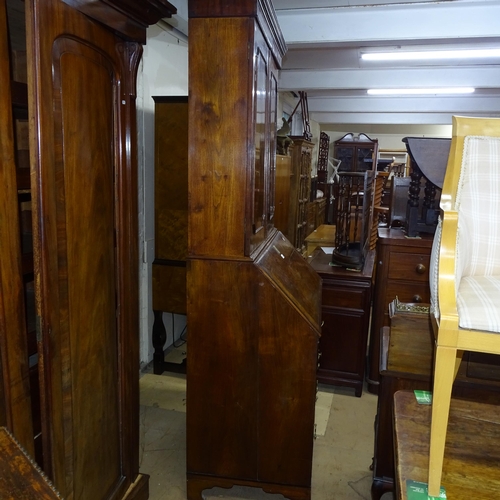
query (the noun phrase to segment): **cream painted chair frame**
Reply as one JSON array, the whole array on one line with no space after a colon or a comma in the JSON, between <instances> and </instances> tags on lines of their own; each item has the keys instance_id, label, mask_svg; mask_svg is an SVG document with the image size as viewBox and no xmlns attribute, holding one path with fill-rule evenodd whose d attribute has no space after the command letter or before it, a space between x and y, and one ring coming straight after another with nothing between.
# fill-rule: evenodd
<instances>
[{"instance_id":1,"label":"cream painted chair frame","mask_svg":"<svg viewBox=\"0 0 500 500\"><path fill-rule=\"evenodd\" d=\"M465 136L483 136L500 137L500 118L471 118L453 116L453 135L440 203L442 224L441 231L437 230L434 252L437 263L435 277L438 303L432 307L436 313L431 315L433 322L436 341L431 431L429 461L428 495L438 497L440 489L452 388L464 351L474 351L487 353L500 354L500 335L489 332L459 328L459 321L456 302L455 263L458 223L458 212L454 210L462 162ZM431 265L431 283L433 279L433 270Z\"/></svg>"}]
</instances>

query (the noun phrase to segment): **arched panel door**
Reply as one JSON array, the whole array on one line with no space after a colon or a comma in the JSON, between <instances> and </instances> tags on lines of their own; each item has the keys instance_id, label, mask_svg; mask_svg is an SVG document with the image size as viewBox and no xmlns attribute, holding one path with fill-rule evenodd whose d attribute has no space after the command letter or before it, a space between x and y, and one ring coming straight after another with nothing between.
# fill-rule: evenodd
<instances>
[{"instance_id":1,"label":"arched panel door","mask_svg":"<svg viewBox=\"0 0 500 500\"><path fill-rule=\"evenodd\" d=\"M28 58L32 63L28 86L31 129L31 152L34 219L36 289L39 341L44 467L65 499L120 499L132 494L133 498L147 498L147 477L139 475L138 310L137 189L135 107L135 81L146 25L126 17L127 8L141 9L123 2L77 2L56 0L30 1L27 19ZM95 13L99 22L87 17ZM113 6L122 3L124 11ZM116 35L123 26L123 36Z\"/></svg>"}]
</instances>

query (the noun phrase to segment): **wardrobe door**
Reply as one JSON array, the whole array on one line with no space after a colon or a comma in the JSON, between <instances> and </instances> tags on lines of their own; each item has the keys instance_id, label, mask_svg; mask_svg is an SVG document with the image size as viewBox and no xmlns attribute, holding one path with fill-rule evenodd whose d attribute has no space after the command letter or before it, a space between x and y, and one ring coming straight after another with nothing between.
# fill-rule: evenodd
<instances>
[{"instance_id":1,"label":"wardrobe door","mask_svg":"<svg viewBox=\"0 0 500 500\"><path fill-rule=\"evenodd\" d=\"M27 29L29 58L34 69L29 79L31 124L32 178L34 206L36 288L40 335L41 388L45 467L64 499L120 499L137 476L139 443L138 358L137 196L135 162L135 80L141 45L127 43L105 27L59 0L35 0L30 3Z\"/></svg>"}]
</instances>

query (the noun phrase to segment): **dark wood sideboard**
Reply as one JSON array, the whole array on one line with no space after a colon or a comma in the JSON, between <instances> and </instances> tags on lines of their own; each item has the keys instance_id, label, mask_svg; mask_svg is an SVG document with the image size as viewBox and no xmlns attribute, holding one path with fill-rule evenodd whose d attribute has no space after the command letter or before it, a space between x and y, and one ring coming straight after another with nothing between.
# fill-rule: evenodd
<instances>
[{"instance_id":1,"label":"dark wood sideboard","mask_svg":"<svg viewBox=\"0 0 500 500\"><path fill-rule=\"evenodd\" d=\"M373 469L372 500L378 500L386 491L394 491L394 480L395 476L393 438L393 399L396 392L402 390L432 390L433 345L434 341L429 315L425 313L397 312L390 321L390 327L384 327L381 335L380 378L377 412L375 423L375 440ZM475 353L465 353L453 390L453 398L485 402L493 404L500 404L500 357Z\"/></svg>"},{"instance_id":2,"label":"dark wood sideboard","mask_svg":"<svg viewBox=\"0 0 500 500\"><path fill-rule=\"evenodd\" d=\"M366 362L366 351L369 326L371 298L375 251L369 252L361 271L349 270L339 266L331 265L331 253L326 253L318 247L309 258L310 265L318 273L322 280L322 333L319 343L319 351L320 355L317 376L319 382L327 384L351 387L355 388L355 395L359 397L362 395Z\"/></svg>"}]
</instances>

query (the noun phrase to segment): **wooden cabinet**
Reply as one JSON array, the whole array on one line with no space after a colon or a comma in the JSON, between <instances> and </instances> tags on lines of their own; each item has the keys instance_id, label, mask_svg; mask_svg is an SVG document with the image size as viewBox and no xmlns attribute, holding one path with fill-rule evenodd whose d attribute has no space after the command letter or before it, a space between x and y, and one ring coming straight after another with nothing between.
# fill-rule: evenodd
<instances>
[{"instance_id":1,"label":"wooden cabinet","mask_svg":"<svg viewBox=\"0 0 500 500\"><path fill-rule=\"evenodd\" d=\"M367 341L369 328L372 285L375 251L370 251L360 272L330 265L331 255L318 248L310 257L310 265L319 275L322 279L322 333L319 344L320 355L317 376L318 381L327 384L350 387L354 388L357 398L362 395L366 362Z\"/></svg>"},{"instance_id":2,"label":"wooden cabinet","mask_svg":"<svg viewBox=\"0 0 500 500\"><path fill-rule=\"evenodd\" d=\"M393 424L393 399L396 392L402 390L423 390L432 391L432 376L434 340L429 315L424 313L404 312L397 312L391 320L390 326L384 327L380 340L380 382L375 425L375 444L373 468L372 500L379 500L385 492L394 490L395 471L394 467ZM475 353L465 353L453 390L453 397L473 401L479 401L500 405L500 357Z\"/></svg>"},{"instance_id":3,"label":"wooden cabinet","mask_svg":"<svg viewBox=\"0 0 500 500\"><path fill-rule=\"evenodd\" d=\"M316 381L317 347L320 330L320 278L282 234L274 228L274 192L277 85L277 71L286 48L270 1L248 0L237 2L193 0L189 2L189 86L189 207L187 280L188 287L187 318L189 329L187 384L187 495L190 500L201 499L202 490L213 487L252 486L293 499L310 499Z\"/></svg>"},{"instance_id":4,"label":"wooden cabinet","mask_svg":"<svg viewBox=\"0 0 500 500\"><path fill-rule=\"evenodd\" d=\"M376 266L376 279L374 291L373 305L368 364L368 390L373 393L377 393L379 380L378 363L380 352L380 334L382 327L389 324L388 306L397 297L401 302L414 303L430 303L429 270L430 255L433 241L432 235L424 235L420 238L407 238L402 229L395 229L379 228L378 232Z\"/></svg>"},{"instance_id":5,"label":"wooden cabinet","mask_svg":"<svg viewBox=\"0 0 500 500\"><path fill-rule=\"evenodd\" d=\"M64 2L59 0L26 3L26 19L30 177L32 211L35 295L39 369L43 467L63 498L101 499L148 498L148 477L139 473L139 423L138 268L137 215L136 76L147 26L176 11L170 3L146 1L139 6L129 0ZM0 307L1 391L0 416L24 445L32 431L26 377L28 354L26 345L25 304L22 286L22 262L15 176L12 149L13 140L9 86L2 79L1 135L8 149L1 149L2 195L0 205L2 240L10 243L0 248L2 302ZM1 77L8 75L5 42L2 38Z\"/></svg>"},{"instance_id":6,"label":"wooden cabinet","mask_svg":"<svg viewBox=\"0 0 500 500\"><path fill-rule=\"evenodd\" d=\"M164 351L166 339L166 331L162 317L164 311L179 314L186 314L186 268L187 246L188 200L188 96L153 96L155 103L155 258L152 266L154 323L152 341L155 349L153 361L155 374L160 374L165 370Z\"/></svg>"},{"instance_id":7,"label":"wooden cabinet","mask_svg":"<svg viewBox=\"0 0 500 500\"><path fill-rule=\"evenodd\" d=\"M340 160L339 172L363 172L367 170L376 170L374 166L378 153L378 140L369 138L366 134L359 133L356 137L353 133L349 133L334 142L334 158Z\"/></svg>"},{"instance_id":8,"label":"wooden cabinet","mask_svg":"<svg viewBox=\"0 0 500 500\"><path fill-rule=\"evenodd\" d=\"M289 239L289 224L290 202L291 169L291 156L285 155L276 155L276 203L274 223L275 227L279 230Z\"/></svg>"},{"instance_id":9,"label":"wooden cabinet","mask_svg":"<svg viewBox=\"0 0 500 500\"><path fill-rule=\"evenodd\" d=\"M311 182L312 150L315 144L304 139L293 137L293 145L290 149L292 158L292 171L290 187L289 240L300 253L305 253L305 239L308 234L308 207L310 198Z\"/></svg>"}]
</instances>

